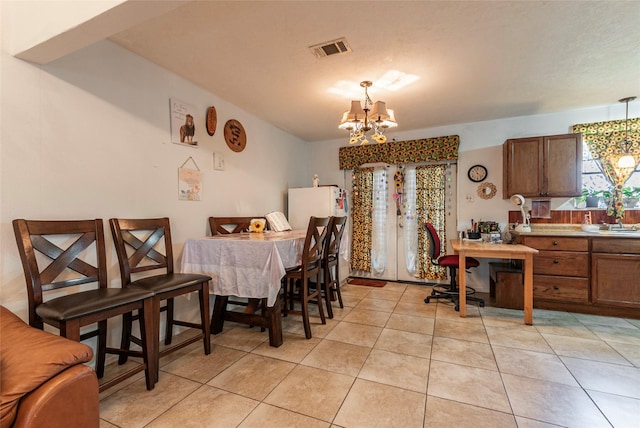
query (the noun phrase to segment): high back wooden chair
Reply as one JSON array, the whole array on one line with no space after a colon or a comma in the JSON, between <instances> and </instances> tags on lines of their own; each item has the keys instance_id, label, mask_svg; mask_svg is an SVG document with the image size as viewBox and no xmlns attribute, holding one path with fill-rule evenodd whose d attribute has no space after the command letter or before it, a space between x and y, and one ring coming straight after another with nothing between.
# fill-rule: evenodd
<instances>
[{"instance_id":1,"label":"high back wooden chair","mask_svg":"<svg viewBox=\"0 0 640 428\"><path fill-rule=\"evenodd\" d=\"M344 233L347 217L332 217L328 227L328 231L322 261L322 272L324 296L327 308L327 316L333 319L333 311L331 301L337 298L339 303L340 309L344 307L340 289L339 267L340 249L341 240Z\"/></svg>"},{"instance_id":2,"label":"high back wooden chair","mask_svg":"<svg viewBox=\"0 0 640 428\"><path fill-rule=\"evenodd\" d=\"M434 226L430 223L426 222L424 226L430 241L429 254L433 264L439 266L447 267L449 270L450 284L443 286L436 283L426 285L432 285L432 294L424 299L425 303L429 303L431 299L444 299L449 300L454 303L454 310L459 311L459 290L456 280L456 272L459 267L459 259L458 255L441 255L441 242ZM470 287L466 287L466 297L467 301L476 301L480 306L484 306L484 300L473 296L476 290ZM479 260L468 256L465 263L467 267L471 268L479 266Z\"/></svg>"},{"instance_id":3,"label":"high back wooden chair","mask_svg":"<svg viewBox=\"0 0 640 428\"><path fill-rule=\"evenodd\" d=\"M205 354L210 355L209 292L209 275L175 273L171 236L170 221L167 217L150 219L110 219L110 224L120 268L122 284L126 288L152 291L159 312L155 315L159 330L160 312L166 311L165 348L158 351L158 358L202 339ZM198 292L200 311L200 324L174 319L174 297L185 295ZM171 345L174 325L198 329L201 333L172 346ZM131 341L137 341L131 334L133 316L129 314L123 317L122 348L128 348ZM155 274L134 279L131 275L150 272ZM119 360L122 365L126 360L126 355ZM160 305L164 300L165 306Z\"/></svg>"},{"instance_id":4,"label":"high back wooden chair","mask_svg":"<svg viewBox=\"0 0 640 428\"><path fill-rule=\"evenodd\" d=\"M314 277L316 284L320 284L321 263L324 253L325 241L329 229L330 217L323 218L311 217L307 229L300 265L287 270L284 279L284 298L283 311L286 317L287 313L301 314L303 321L306 339L312 338L308 306L310 302L316 302L322 324L326 324L322 301L321 286L314 289L309 288L309 280ZM301 310L294 310L294 305L297 300L301 304Z\"/></svg>"},{"instance_id":5,"label":"high back wooden chair","mask_svg":"<svg viewBox=\"0 0 640 428\"><path fill-rule=\"evenodd\" d=\"M211 235L237 233L246 232L249 228L252 219L257 217L209 217L209 222L211 233Z\"/></svg>"},{"instance_id":6,"label":"high back wooden chair","mask_svg":"<svg viewBox=\"0 0 640 428\"><path fill-rule=\"evenodd\" d=\"M26 279L29 305L29 324L43 330L45 323L59 329L61 336L78 341L97 336L96 373L99 378L103 378L106 353L142 357L143 364L100 385L101 391L141 371L145 370L147 390L153 389L156 380L157 362L155 358L156 344L154 325L154 307L153 292L142 289L108 288L103 223L101 219L69 221L43 221L16 219L13 224L16 240ZM141 345L142 351L138 352L125 349L107 348L107 320L136 310L140 313ZM45 293L55 290L57 295L64 289L65 295L44 301ZM81 327L97 323L97 329L80 334Z\"/></svg>"}]
</instances>

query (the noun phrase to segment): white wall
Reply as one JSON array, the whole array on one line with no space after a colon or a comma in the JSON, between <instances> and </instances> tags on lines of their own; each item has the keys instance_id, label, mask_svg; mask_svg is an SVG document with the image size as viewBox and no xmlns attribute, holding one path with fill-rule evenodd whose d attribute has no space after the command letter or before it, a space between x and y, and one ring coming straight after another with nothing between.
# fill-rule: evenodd
<instances>
[{"instance_id":1,"label":"white wall","mask_svg":"<svg viewBox=\"0 0 640 428\"><path fill-rule=\"evenodd\" d=\"M400 141L451 135L460 135L457 189L458 222L457 229L461 230L468 226L470 219L498 221L503 229L507 224L509 210L518 210L507 200L502 199L503 192L502 177L502 144L510 138L571 133L572 126L576 124L600 121L625 119L625 104L617 103L611 105L563 112L490 121L461 124L407 131L389 133L387 138ZM347 135L342 139L309 143L308 155L310 171L318 171L322 183L336 183L351 191L351 171L339 171L338 154L339 147L348 145ZM467 177L468 167L480 163L488 168L488 178L484 181L496 184L498 194L493 199L485 200L476 195L478 184L471 182ZM469 277L469 284L483 291L488 291L488 260L483 260L480 267ZM638 117L640 113L640 102L629 104L629 117ZM552 210L568 200L555 197L552 201ZM399 130L403 129L401 113L398 112ZM473 196L473 201L467 201L466 196Z\"/></svg>"},{"instance_id":2,"label":"white wall","mask_svg":"<svg viewBox=\"0 0 640 428\"><path fill-rule=\"evenodd\" d=\"M175 256L180 261L184 240L208 234L207 218L212 215L261 215L274 210L285 210L286 189L307 185L306 143L282 131L208 92L105 40L45 66L39 66L13 58L3 49L0 69L2 90L0 225L0 302L27 320L27 298L24 278L10 222L16 218L39 219L65 219L168 216L171 220ZM196 123L197 149L170 143L169 98L177 98L192 105L201 114ZM204 175L201 202L178 201L178 169L189 157L193 158ZM242 153L231 152L223 139L223 125L231 118L241 121L247 133L247 147ZM116 287L120 285L115 251L107 228L109 277ZM207 106L216 106L218 114L218 127L213 138L205 132L204 121ZM179 310L197 320L197 299L181 299ZM213 170L212 152L224 154L226 171Z\"/></svg>"}]
</instances>

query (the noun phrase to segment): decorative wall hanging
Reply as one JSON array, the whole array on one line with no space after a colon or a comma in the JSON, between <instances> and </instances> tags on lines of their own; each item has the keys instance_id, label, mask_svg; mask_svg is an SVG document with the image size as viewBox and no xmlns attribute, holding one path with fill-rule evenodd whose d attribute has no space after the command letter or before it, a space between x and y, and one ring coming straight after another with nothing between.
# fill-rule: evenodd
<instances>
[{"instance_id":1,"label":"decorative wall hanging","mask_svg":"<svg viewBox=\"0 0 640 428\"><path fill-rule=\"evenodd\" d=\"M195 136L197 116L196 116L194 107L176 99L170 99L170 115L171 137L171 141L176 144L186 145L188 146L197 147L198 143Z\"/></svg>"},{"instance_id":2,"label":"decorative wall hanging","mask_svg":"<svg viewBox=\"0 0 640 428\"><path fill-rule=\"evenodd\" d=\"M379 162L398 165L402 164L424 162L453 161L458 159L459 136L455 135L427 139L411 140L372 145L339 147L339 169L353 169L363 164Z\"/></svg>"},{"instance_id":3,"label":"decorative wall hanging","mask_svg":"<svg viewBox=\"0 0 640 428\"><path fill-rule=\"evenodd\" d=\"M201 187L201 178L202 174L198 166L193 158L189 157L179 168L178 173L179 194L177 199L188 201L200 201ZM183 167L190 161L193 163L196 169L191 169Z\"/></svg>"},{"instance_id":4,"label":"decorative wall hanging","mask_svg":"<svg viewBox=\"0 0 640 428\"><path fill-rule=\"evenodd\" d=\"M226 122L224 129L224 137L227 144L230 149L235 152L241 152L245 149L246 145L246 134L244 129L242 125L238 120L233 119Z\"/></svg>"},{"instance_id":5,"label":"decorative wall hanging","mask_svg":"<svg viewBox=\"0 0 640 428\"><path fill-rule=\"evenodd\" d=\"M491 199L496 195L497 191L496 187L493 183L487 182L479 185L477 189L477 193L479 197L486 200Z\"/></svg>"},{"instance_id":6,"label":"decorative wall hanging","mask_svg":"<svg viewBox=\"0 0 640 428\"><path fill-rule=\"evenodd\" d=\"M208 135L213 136L215 133L217 125L217 114L216 110L214 106L212 106L207 109L206 122L206 128Z\"/></svg>"}]
</instances>

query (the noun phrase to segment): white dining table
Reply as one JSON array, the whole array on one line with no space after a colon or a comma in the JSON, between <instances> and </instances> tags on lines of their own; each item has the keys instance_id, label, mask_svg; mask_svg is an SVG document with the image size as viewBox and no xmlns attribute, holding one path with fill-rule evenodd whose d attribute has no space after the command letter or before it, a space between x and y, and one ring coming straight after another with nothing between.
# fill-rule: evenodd
<instances>
[{"instance_id":1,"label":"white dining table","mask_svg":"<svg viewBox=\"0 0 640 428\"><path fill-rule=\"evenodd\" d=\"M282 331L279 298L281 283L287 269L300 264L306 230L295 230L283 232L241 233L210 236L186 240L181 261L181 271L185 273L201 273L211 276L210 292L216 296L212 318L212 334L220 333L225 320L261 326L269 329L270 341L271 346L279 346L282 342ZM263 315L241 313L228 311L226 305L229 296L264 299L267 307Z\"/></svg>"}]
</instances>

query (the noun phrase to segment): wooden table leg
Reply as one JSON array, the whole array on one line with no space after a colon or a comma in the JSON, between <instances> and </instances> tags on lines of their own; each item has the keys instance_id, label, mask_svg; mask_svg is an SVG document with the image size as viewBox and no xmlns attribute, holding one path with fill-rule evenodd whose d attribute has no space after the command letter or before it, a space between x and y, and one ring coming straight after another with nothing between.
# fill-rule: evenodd
<instances>
[{"instance_id":1,"label":"wooden table leg","mask_svg":"<svg viewBox=\"0 0 640 428\"><path fill-rule=\"evenodd\" d=\"M458 268L459 276L459 285L458 283L459 291L459 311L460 317L466 317L466 257L462 251L459 255L459 270Z\"/></svg>"},{"instance_id":2,"label":"wooden table leg","mask_svg":"<svg viewBox=\"0 0 640 428\"><path fill-rule=\"evenodd\" d=\"M281 305L280 298L277 296L273 306L266 306L266 299L263 300L263 303L266 307L265 314L267 327L269 332L269 344L273 347L278 347L282 345L283 341L282 320Z\"/></svg>"},{"instance_id":3,"label":"wooden table leg","mask_svg":"<svg viewBox=\"0 0 640 428\"><path fill-rule=\"evenodd\" d=\"M532 325L533 313L533 255L529 253L525 255L524 266L524 321L526 325Z\"/></svg>"},{"instance_id":4,"label":"wooden table leg","mask_svg":"<svg viewBox=\"0 0 640 428\"><path fill-rule=\"evenodd\" d=\"M214 308L212 314L210 330L211 330L210 334L217 334L222 332L224 323L226 309L228 298L228 296L215 295Z\"/></svg>"}]
</instances>

